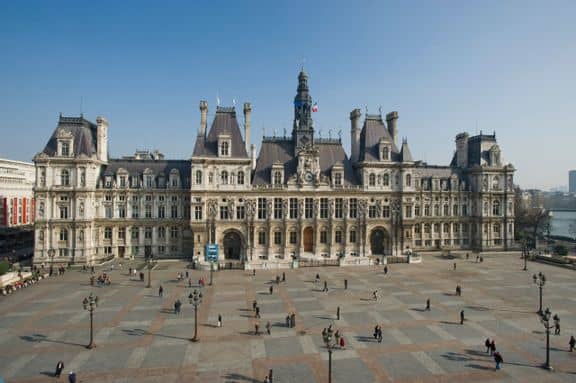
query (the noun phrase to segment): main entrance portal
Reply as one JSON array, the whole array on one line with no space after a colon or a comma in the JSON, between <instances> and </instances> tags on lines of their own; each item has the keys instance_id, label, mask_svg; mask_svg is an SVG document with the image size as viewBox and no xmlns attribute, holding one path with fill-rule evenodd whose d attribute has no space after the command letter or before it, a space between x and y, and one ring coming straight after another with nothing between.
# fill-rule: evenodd
<instances>
[{"instance_id":1,"label":"main entrance portal","mask_svg":"<svg viewBox=\"0 0 576 383\"><path fill-rule=\"evenodd\" d=\"M372 255L379 255L381 256L386 254L386 250L389 245L389 239L385 231L381 227L376 229L372 230L370 238L371 251Z\"/></svg>"},{"instance_id":2,"label":"main entrance portal","mask_svg":"<svg viewBox=\"0 0 576 383\"><path fill-rule=\"evenodd\" d=\"M306 227L304 230L303 239L303 243L304 251L307 252L312 252L313 250L313 228L311 227Z\"/></svg>"},{"instance_id":3,"label":"main entrance portal","mask_svg":"<svg viewBox=\"0 0 576 383\"><path fill-rule=\"evenodd\" d=\"M242 242L241 236L235 231L231 231L225 234L223 242L224 254L226 260L241 260Z\"/></svg>"}]
</instances>

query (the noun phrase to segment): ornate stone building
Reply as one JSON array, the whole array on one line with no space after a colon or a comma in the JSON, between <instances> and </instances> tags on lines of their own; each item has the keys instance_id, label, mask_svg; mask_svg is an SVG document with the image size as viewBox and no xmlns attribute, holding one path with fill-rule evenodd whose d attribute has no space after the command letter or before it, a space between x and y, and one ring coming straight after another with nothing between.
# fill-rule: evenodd
<instances>
[{"instance_id":1,"label":"ornate stone building","mask_svg":"<svg viewBox=\"0 0 576 383\"><path fill-rule=\"evenodd\" d=\"M35 262L53 261L96 262L112 257L176 257L192 259L205 266L205 245L218 244L219 261L249 267L288 267L304 259L340 259L341 263L362 264L372 257L442 249L507 250L513 243L514 221L513 165L503 163L495 135L468 136L465 132L456 136L456 149L449 166L434 166L413 159L406 140L399 142L396 112L363 116L359 108L351 111L351 157L347 156L340 139L316 137L312 116L314 110L306 73L300 72L294 106L293 134L288 137L264 137L257 158L255 146L250 144L251 104L244 103L243 136L234 107L218 107L208 130L208 103L200 101L200 127L191 160L165 160L160 153L137 152L135 156L112 160L107 153L108 122L100 117L93 123L83 118L62 117L44 150L36 156L36 239Z\"/></svg>"}]
</instances>

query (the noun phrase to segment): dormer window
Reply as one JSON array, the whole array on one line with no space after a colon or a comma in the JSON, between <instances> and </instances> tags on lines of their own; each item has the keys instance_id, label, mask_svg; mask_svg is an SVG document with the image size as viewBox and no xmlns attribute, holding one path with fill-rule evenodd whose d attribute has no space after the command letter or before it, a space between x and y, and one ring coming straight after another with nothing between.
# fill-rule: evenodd
<instances>
[{"instance_id":1,"label":"dormer window","mask_svg":"<svg viewBox=\"0 0 576 383\"><path fill-rule=\"evenodd\" d=\"M343 185L342 184L342 174L339 172L335 174L334 179L334 185L339 186Z\"/></svg>"},{"instance_id":2,"label":"dormer window","mask_svg":"<svg viewBox=\"0 0 576 383\"><path fill-rule=\"evenodd\" d=\"M70 146L69 142L62 142L61 145L61 155L64 156L69 156L70 154Z\"/></svg>"},{"instance_id":3,"label":"dormer window","mask_svg":"<svg viewBox=\"0 0 576 383\"><path fill-rule=\"evenodd\" d=\"M231 155L231 136L226 134L222 134L218 136L218 151L219 157L230 157Z\"/></svg>"},{"instance_id":4,"label":"dormer window","mask_svg":"<svg viewBox=\"0 0 576 383\"><path fill-rule=\"evenodd\" d=\"M381 161L389 161L390 159L390 148L388 143L382 139L381 139L379 143L379 156Z\"/></svg>"},{"instance_id":5,"label":"dormer window","mask_svg":"<svg viewBox=\"0 0 576 383\"><path fill-rule=\"evenodd\" d=\"M374 173L371 173L369 176L369 186L375 186L376 182L376 177Z\"/></svg>"},{"instance_id":6,"label":"dormer window","mask_svg":"<svg viewBox=\"0 0 576 383\"><path fill-rule=\"evenodd\" d=\"M201 170L197 170L196 173L196 183L197 185L201 185L203 181L202 172Z\"/></svg>"},{"instance_id":7,"label":"dormer window","mask_svg":"<svg viewBox=\"0 0 576 383\"><path fill-rule=\"evenodd\" d=\"M406 184L407 187L411 187L411 175L409 174L407 174L405 178Z\"/></svg>"},{"instance_id":8,"label":"dormer window","mask_svg":"<svg viewBox=\"0 0 576 383\"><path fill-rule=\"evenodd\" d=\"M244 185L244 173L243 171L239 171L237 175L237 183L240 185Z\"/></svg>"},{"instance_id":9,"label":"dormer window","mask_svg":"<svg viewBox=\"0 0 576 383\"><path fill-rule=\"evenodd\" d=\"M282 176L281 171L277 170L274 173L274 177L273 181L274 185L281 185L282 183Z\"/></svg>"}]
</instances>

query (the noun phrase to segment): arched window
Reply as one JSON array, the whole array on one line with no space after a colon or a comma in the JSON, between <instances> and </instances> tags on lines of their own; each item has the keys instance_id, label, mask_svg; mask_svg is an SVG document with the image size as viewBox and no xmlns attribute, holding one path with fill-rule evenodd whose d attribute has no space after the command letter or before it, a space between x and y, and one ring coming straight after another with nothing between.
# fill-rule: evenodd
<instances>
[{"instance_id":1,"label":"arched window","mask_svg":"<svg viewBox=\"0 0 576 383\"><path fill-rule=\"evenodd\" d=\"M375 186L376 181L376 177L375 174L371 173L369 176L369 186Z\"/></svg>"},{"instance_id":2,"label":"arched window","mask_svg":"<svg viewBox=\"0 0 576 383\"><path fill-rule=\"evenodd\" d=\"M411 185L411 176L412 175L408 174L406 176L406 186L410 187Z\"/></svg>"},{"instance_id":3,"label":"arched window","mask_svg":"<svg viewBox=\"0 0 576 383\"><path fill-rule=\"evenodd\" d=\"M196 184L198 184L198 185L202 184L202 171L198 170L196 172Z\"/></svg>"},{"instance_id":4,"label":"arched window","mask_svg":"<svg viewBox=\"0 0 576 383\"><path fill-rule=\"evenodd\" d=\"M484 215L488 215L489 211L489 206L488 202L485 202L484 205Z\"/></svg>"},{"instance_id":5,"label":"arched window","mask_svg":"<svg viewBox=\"0 0 576 383\"><path fill-rule=\"evenodd\" d=\"M228 184L228 172L226 171L222 171L221 176L221 183L224 184Z\"/></svg>"},{"instance_id":6,"label":"arched window","mask_svg":"<svg viewBox=\"0 0 576 383\"><path fill-rule=\"evenodd\" d=\"M383 185L385 186L389 186L389 176L388 174L384 174L383 179Z\"/></svg>"},{"instance_id":7,"label":"arched window","mask_svg":"<svg viewBox=\"0 0 576 383\"><path fill-rule=\"evenodd\" d=\"M244 173L243 171L239 171L237 177L237 182L239 185L243 185L244 183Z\"/></svg>"},{"instance_id":8,"label":"arched window","mask_svg":"<svg viewBox=\"0 0 576 383\"><path fill-rule=\"evenodd\" d=\"M274 174L274 179L273 181L274 185L281 185L282 183L282 173L279 171L275 171Z\"/></svg>"},{"instance_id":9,"label":"arched window","mask_svg":"<svg viewBox=\"0 0 576 383\"><path fill-rule=\"evenodd\" d=\"M492 214L495 216L499 216L500 214L500 202L496 200L497 201L493 201L493 205Z\"/></svg>"},{"instance_id":10,"label":"arched window","mask_svg":"<svg viewBox=\"0 0 576 383\"><path fill-rule=\"evenodd\" d=\"M59 236L60 241L67 241L68 239L68 233L67 229L61 229Z\"/></svg>"},{"instance_id":11,"label":"arched window","mask_svg":"<svg viewBox=\"0 0 576 383\"><path fill-rule=\"evenodd\" d=\"M66 169L63 169L61 172L61 186L69 186L70 184L70 171Z\"/></svg>"},{"instance_id":12,"label":"arched window","mask_svg":"<svg viewBox=\"0 0 576 383\"><path fill-rule=\"evenodd\" d=\"M384 147L383 150L383 154L382 156L383 160L389 160L389 151L388 147Z\"/></svg>"},{"instance_id":13,"label":"arched window","mask_svg":"<svg viewBox=\"0 0 576 383\"><path fill-rule=\"evenodd\" d=\"M227 142L222 142L221 147L221 155L224 156L228 156L229 154L229 143Z\"/></svg>"}]
</instances>

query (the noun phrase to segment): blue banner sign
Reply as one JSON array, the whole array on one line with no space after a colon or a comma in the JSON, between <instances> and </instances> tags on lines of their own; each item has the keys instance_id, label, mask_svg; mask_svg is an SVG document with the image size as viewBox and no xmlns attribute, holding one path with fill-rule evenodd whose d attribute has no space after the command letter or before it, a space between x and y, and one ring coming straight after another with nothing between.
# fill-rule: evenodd
<instances>
[{"instance_id":1,"label":"blue banner sign","mask_svg":"<svg viewBox=\"0 0 576 383\"><path fill-rule=\"evenodd\" d=\"M205 247L205 260L208 261L213 262L218 260L218 255L219 251L218 246L217 244L207 244Z\"/></svg>"}]
</instances>

